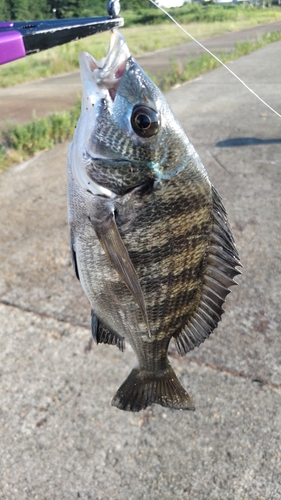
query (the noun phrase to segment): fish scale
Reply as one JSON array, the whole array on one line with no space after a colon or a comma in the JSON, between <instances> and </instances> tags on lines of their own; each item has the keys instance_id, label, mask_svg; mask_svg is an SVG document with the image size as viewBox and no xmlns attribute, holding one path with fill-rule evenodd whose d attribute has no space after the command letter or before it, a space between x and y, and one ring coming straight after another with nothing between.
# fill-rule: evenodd
<instances>
[{"instance_id":1,"label":"fish scale","mask_svg":"<svg viewBox=\"0 0 281 500\"><path fill-rule=\"evenodd\" d=\"M69 152L68 171L68 198L71 250L74 269L91 304L91 327L95 342L115 345L123 352L126 340L130 343L137 357L137 365L115 394L111 404L126 411L139 411L154 403L177 409L193 410L194 406L190 397L180 383L169 362L167 354L170 341L173 337L179 354L183 355L201 344L215 329L224 311L222 307L237 274L240 262L221 198L211 183L198 155L173 114L160 91L141 69L131 55L122 36L114 31L107 57L101 64L85 53L80 56L83 96L81 114Z\"/></svg>"},{"instance_id":2,"label":"fish scale","mask_svg":"<svg viewBox=\"0 0 281 500\"><path fill-rule=\"evenodd\" d=\"M161 189L156 192L153 198L142 217L135 220L135 227L146 229L143 233L143 239L135 244L134 237L134 231L130 232L129 236L122 232L122 225L118 227L141 282L146 302L150 305L147 309L149 323L154 336L160 338L167 335L168 326L173 322L176 330L183 328L187 316L194 305L190 301L189 292L198 287L198 283L201 279L203 273L202 264L202 258L205 254L208 241L208 233L201 231L201 236L196 238L197 245L193 247L193 252L188 248L184 248L184 243L187 239L186 235L187 231L190 237L197 236L200 229L200 224L206 226L206 215L210 220L210 211L204 210L204 218L195 206L199 204L194 193L191 198L192 210L189 204L188 196L182 197L180 191L177 201L182 200L171 210L167 210L170 201L169 193L174 200L175 183L171 183L169 189L163 188L164 196ZM143 253L145 253L149 242L155 236L155 228L159 222L162 232L166 236L162 247L159 241L156 254L148 253L144 260ZM178 253L174 243L174 233L182 241L182 251ZM184 180L185 172L178 177L179 188L185 185ZM138 246L138 252L130 253L130 247ZM159 209L152 214L151 204ZM192 219L186 217L186 213L193 213ZM210 221L207 219L207 226L210 232ZM168 291L162 289L162 284L165 284ZM202 204L202 188L199 192ZM175 211L176 213L177 224L175 224ZM156 319L156 332L154 323ZM148 229L148 221L151 225ZM166 235L170 235L168 241Z\"/></svg>"}]
</instances>

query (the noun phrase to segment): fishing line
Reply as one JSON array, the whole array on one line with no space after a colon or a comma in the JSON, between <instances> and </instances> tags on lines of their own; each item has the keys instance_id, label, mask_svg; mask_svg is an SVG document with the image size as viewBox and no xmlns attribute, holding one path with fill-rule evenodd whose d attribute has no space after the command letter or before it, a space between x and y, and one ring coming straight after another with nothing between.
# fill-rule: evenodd
<instances>
[{"instance_id":1,"label":"fishing line","mask_svg":"<svg viewBox=\"0 0 281 500\"><path fill-rule=\"evenodd\" d=\"M152 4L158 8L172 20L178 27L196 43L203 49L219 62L222 66L232 74L241 84L261 102L269 109L279 117L281 118L281 115L274 109L268 104L257 94L238 76L225 64L213 53L197 40L188 32L175 20L171 14L170 14L153 0L149 0Z\"/></svg>"}]
</instances>

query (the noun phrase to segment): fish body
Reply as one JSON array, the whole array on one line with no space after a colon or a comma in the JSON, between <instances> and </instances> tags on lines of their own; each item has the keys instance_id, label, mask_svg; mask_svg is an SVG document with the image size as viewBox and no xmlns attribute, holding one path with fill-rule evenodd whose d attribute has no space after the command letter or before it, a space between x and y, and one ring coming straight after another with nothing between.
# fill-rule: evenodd
<instances>
[{"instance_id":1,"label":"fish body","mask_svg":"<svg viewBox=\"0 0 281 500\"><path fill-rule=\"evenodd\" d=\"M83 94L81 114L69 152L68 171L68 201L71 247L74 268L91 305L92 313L92 333L96 341L116 345L122 350L127 339L136 353L138 364L114 396L112 404L123 410L138 411L154 403L173 408L193 410L194 406L189 396L178 380L167 358L168 347L172 336L181 355L198 346L206 339L217 325L223 313L222 306L238 271L239 259L221 199L211 183L199 157L159 90L141 69L130 53L122 35L114 31L107 57L100 63L84 52L80 57Z\"/></svg>"}]
</instances>

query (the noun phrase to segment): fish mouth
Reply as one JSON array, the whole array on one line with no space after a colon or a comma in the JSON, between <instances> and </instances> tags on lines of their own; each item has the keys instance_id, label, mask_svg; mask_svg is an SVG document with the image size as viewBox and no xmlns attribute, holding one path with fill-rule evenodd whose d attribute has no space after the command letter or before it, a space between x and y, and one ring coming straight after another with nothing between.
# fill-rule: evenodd
<instances>
[{"instance_id":1,"label":"fish mouth","mask_svg":"<svg viewBox=\"0 0 281 500\"><path fill-rule=\"evenodd\" d=\"M125 70L127 61L131 55L125 40L118 30L116 29L111 31L111 36L110 43L106 57L98 61L87 52L80 53L79 58L82 78L85 87L90 76L91 82L95 86L95 90L93 93L93 87L88 94L88 98L91 97L92 105L96 103L98 99L105 98L110 98L111 101L114 101L118 88Z\"/></svg>"},{"instance_id":2,"label":"fish mouth","mask_svg":"<svg viewBox=\"0 0 281 500\"><path fill-rule=\"evenodd\" d=\"M87 167L91 161L107 161L107 163L119 161L120 156L111 151L105 152L101 150L95 138L95 133L99 125L101 107L106 103L105 107L111 112L111 108L126 68L127 62L131 55L125 40L118 30L114 29L111 33L110 42L106 57L99 61L86 52L79 53L80 71L83 90L81 112L79 120L74 137L72 148L72 174L76 182L85 190L95 195L100 195L113 199L117 194L101 185L87 174Z\"/></svg>"}]
</instances>

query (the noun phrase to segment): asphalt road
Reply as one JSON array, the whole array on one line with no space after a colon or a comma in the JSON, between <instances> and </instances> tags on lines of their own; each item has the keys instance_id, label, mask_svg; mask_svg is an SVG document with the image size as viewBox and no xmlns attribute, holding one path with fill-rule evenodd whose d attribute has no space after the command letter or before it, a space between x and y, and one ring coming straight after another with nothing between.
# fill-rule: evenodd
<instances>
[{"instance_id":1,"label":"asphalt road","mask_svg":"<svg viewBox=\"0 0 281 500\"><path fill-rule=\"evenodd\" d=\"M92 345L89 328L89 307L71 268L66 211L66 144L43 153L26 163L9 169L0 176L1 217L0 222L0 356L1 360L0 413L0 498L7 500L39 499L148 500L186 499L191 500L278 500L281 496L281 345L280 341L281 263L280 255L281 243L281 125L279 120L222 68L167 93L167 98L203 160L212 181L223 196L244 269L238 285L228 297L222 322L208 341L182 359L171 348L170 357L175 370L197 405L195 413L164 409L156 405L139 414L125 413L110 406L110 400L134 364L134 355L129 348L122 354L114 347ZM281 113L280 85L281 77L280 55L281 45L279 41L234 62L230 67Z\"/></svg>"},{"instance_id":2,"label":"asphalt road","mask_svg":"<svg viewBox=\"0 0 281 500\"><path fill-rule=\"evenodd\" d=\"M62 111L72 106L77 101L77 97L80 93L80 75L79 70L75 72L14 86L4 89L0 88L0 130L7 126L7 121L15 123L22 124L32 120L34 112L39 119L55 111ZM137 58L139 63L150 75L164 74L164 72L168 71L172 61L177 61L183 65L188 59L201 55L204 51L194 42L190 42L187 36L187 43L170 48L146 54ZM219 55L222 52L230 52L235 49L236 42L255 41L265 33L281 30L281 21L280 21L253 27L238 31L226 33L202 40L201 41L208 49ZM87 50L87 39L85 39L85 50Z\"/></svg>"}]
</instances>

